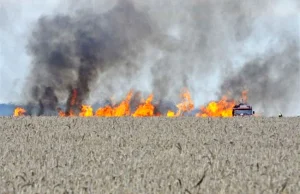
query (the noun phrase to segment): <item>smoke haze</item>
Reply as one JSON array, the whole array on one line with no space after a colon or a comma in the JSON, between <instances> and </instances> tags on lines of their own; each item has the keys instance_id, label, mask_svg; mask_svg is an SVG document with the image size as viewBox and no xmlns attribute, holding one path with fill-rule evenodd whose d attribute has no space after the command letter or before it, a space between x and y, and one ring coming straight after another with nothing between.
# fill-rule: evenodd
<instances>
[{"instance_id":1,"label":"smoke haze","mask_svg":"<svg viewBox=\"0 0 300 194\"><path fill-rule=\"evenodd\" d=\"M79 88L82 102L96 103L113 95L118 99L125 96L131 88L139 90L146 94L153 92L158 99L162 98L175 101L179 100L180 89L188 86L197 107L211 100L217 100L220 96L229 92L233 97L238 99L243 89L249 89L249 101L257 111L266 115L277 114L279 110L284 114L299 114L298 96L300 95L299 49L300 19L300 4L297 0L257 1L245 1L229 0L225 1L191 0L167 0L162 2L157 0L145 1L127 1L85 1L69 2L55 6L60 12L44 13L35 19L28 29L30 36L26 39L27 49L30 58L29 67L23 70L28 72L25 87L27 101L37 102L41 99L50 103L51 107L55 106L55 102L67 100L71 88ZM4 8L9 12L11 4L4 4ZM1 87L5 83L6 78L1 81ZM5 67L5 59L0 66ZM10 58L14 55L9 53Z\"/></svg>"},{"instance_id":2,"label":"smoke haze","mask_svg":"<svg viewBox=\"0 0 300 194\"><path fill-rule=\"evenodd\" d=\"M29 41L28 49L33 57L33 66L29 86L32 94L31 96L33 101L40 101L43 105L47 104L48 108L55 110L58 102L66 98L72 89L76 88L78 93L75 104L81 105L89 96L91 89L91 84L96 81L99 73L104 72L113 67L120 68L120 66L126 66L126 71L136 67L130 62L130 58L143 51L143 46L151 33L151 23L146 15L136 10L133 5L129 2L122 0L114 7L105 13L101 14L94 13L88 10L84 10L73 16L63 15L57 15L53 17L41 17L37 23L37 27L34 31ZM43 95L44 91L53 95ZM116 71L117 77L119 72ZM57 101L55 97L59 97Z\"/></svg>"}]
</instances>

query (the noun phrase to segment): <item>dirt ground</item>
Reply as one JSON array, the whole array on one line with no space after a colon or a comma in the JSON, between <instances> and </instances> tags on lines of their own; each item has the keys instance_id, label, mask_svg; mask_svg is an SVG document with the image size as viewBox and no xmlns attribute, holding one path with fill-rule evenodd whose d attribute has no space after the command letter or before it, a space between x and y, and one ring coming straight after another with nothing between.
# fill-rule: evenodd
<instances>
[{"instance_id":1,"label":"dirt ground","mask_svg":"<svg viewBox=\"0 0 300 194\"><path fill-rule=\"evenodd\" d=\"M129 117L121 118L76 118L34 117L6 118L2 117L0 121L0 183L1 193L232 193L271 193L300 193L300 118L232 118L222 119L181 117L183 118L133 118Z\"/></svg>"}]
</instances>

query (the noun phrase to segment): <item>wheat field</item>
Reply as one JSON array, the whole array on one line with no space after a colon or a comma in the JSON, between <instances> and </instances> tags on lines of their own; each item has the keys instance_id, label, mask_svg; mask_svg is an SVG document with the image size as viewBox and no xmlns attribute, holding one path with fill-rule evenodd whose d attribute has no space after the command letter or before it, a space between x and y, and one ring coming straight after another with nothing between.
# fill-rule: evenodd
<instances>
[{"instance_id":1,"label":"wheat field","mask_svg":"<svg viewBox=\"0 0 300 194\"><path fill-rule=\"evenodd\" d=\"M174 118L163 118L159 117L147 118L69 118L47 117L2 117L0 121L0 158L0 183L1 193L163 193L266 193L300 193L300 118L222 118L194 118L190 117Z\"/></svg>"}]
</instances>

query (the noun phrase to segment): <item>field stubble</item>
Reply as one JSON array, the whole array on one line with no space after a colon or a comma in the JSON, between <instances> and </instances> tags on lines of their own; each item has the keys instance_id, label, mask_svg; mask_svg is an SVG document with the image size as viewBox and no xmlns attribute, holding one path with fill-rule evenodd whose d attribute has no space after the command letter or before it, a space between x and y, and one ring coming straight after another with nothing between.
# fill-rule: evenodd
<instances>
[{"instance_id":1,"label":"field stubble","mask_svg":"<svg viewBox=\"0 0 300 194\"><path fill-rule=\"evenodd\" d=\"M133 118L129 117L119 118L68 118L46 117L26 117L14 118L0 118L0 183L1 193L169 193L296 193L300 191L300 132L300 118L231 118L227 119L215 118Z\"/></svg>"}]
</instances>

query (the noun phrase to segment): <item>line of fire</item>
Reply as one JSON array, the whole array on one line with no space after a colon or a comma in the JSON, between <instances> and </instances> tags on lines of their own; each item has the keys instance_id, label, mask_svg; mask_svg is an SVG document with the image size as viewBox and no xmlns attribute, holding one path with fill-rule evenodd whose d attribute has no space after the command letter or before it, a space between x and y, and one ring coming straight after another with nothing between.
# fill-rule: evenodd
<instances>
[{"instance_id":1,"label":"line of fire","mask_svg":"<svg viewBox=\"0 0 300 194\"><path fill-rule=\"evenodd\" d=\"M154 96L152 93L145 99L141 97L137 98L133 90L129 91L125 98L118 103L111 102L107 105L95 109L91 106L86 104L81 104L78 98L78 89L72 89L66 104L66 108L56 107L55 110L54 116L67 117L123 117L127 116L138 117L155 117L159 116L172 117L186 116L205 117L223 117L246 116L256 116L256 115L251 106L247 104L247 91L243 91L241 95L242 102L238 102L225 96L223 96L219 101L212 101L207 104L196 109L190 93L188 89L183 89L180 95L181 101L177 104L166 106L161 101L153 102ZM25 107L16 107L12 116L18 117L23 116L32 116ZM40 110L44 110L44 105L40 102Z\"/></svg>"}]
</instances>

